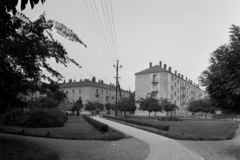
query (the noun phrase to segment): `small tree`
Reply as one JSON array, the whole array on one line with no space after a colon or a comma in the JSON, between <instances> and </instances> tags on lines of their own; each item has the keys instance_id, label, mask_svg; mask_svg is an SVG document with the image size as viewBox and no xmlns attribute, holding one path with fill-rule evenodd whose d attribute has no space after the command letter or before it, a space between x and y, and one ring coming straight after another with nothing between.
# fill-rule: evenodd
<instances>
[{"instance_id":1,"label":"small tree","mask_svg":"<svg viewBox=\"0 0 240 160\"><path fill-rule=\"evenodd\" d=\"M144 111L148 110L148 108L152 102L157 102L158 101L154 96L153 94L147 94L145 98L140 98L137 102L140 106L140 108L139 109ZM150 110L149 112L149 118L150 116Z\"/></svg>"},{"instance_id":2,"label":"small tree","mask_svg":"<svg viewBox=\"0 0 240 160\"><path fill-rule=\"evenodd\" d=\"M120 111L124 112L124 115L127 120L127 117L126 112L129 112L129 116L131 111L133 113L136 109L135 103L129 98L124 98L122 101L122 103L120 103L119 108Z\"/></svg>"},{"instance_id":3,"label":"small tree","mask_svg":"<svg viewBox=\"0 0 240 160\"><path fill-rule=\"evenodd\" d=\"M94 102L88 101L87 102L85 106L85 110L88 111L92 112L92 111L96 110L96 106L95 106Z\"/></svg>"},{"instance_id":4,"label":"small tree","mask_svg":"<svg viewBox=\"0 0 240 160\"><path fill-rule=\"evenodd\" d=\"M110 103L106 103L105 105L106 111L107 109L107 114L110 114L111 104Z\"/></svg>"},{"instance_id":5,"label":"small tree","mask_svg":"<svg viewBox=\"0 0 240 160\"><path fill-rule=\"evenodd\" d=\"M61 102L58 107L58 109L65 113L67 110L71 110L73 106L73 104L71 104L68 100L64 100L66 101Z\"/></svg>"},{"instance_id":6,"label":"small tree","mask_svg":"<svg viewBox=\"0 0 240 160\"><path fill-rule=\"evenodd\" d=\"M154 102L152 103L151 103L147 110L150 112L155 112L155 119L156 117L156 112L161 112L162 110L161 104L160 106L158 102Z\"/></svg>"},{"instance_id":7,"label":"small tree","mask_svg":"<svg viewBox=\"0 0 240 160\"><path fill-rule=\"evenodd\" d=\"M79 98L73 105L72 111L77 111L77 115L79 115L79 112L83 107L82 101L80 96Z\"/></svg>"},{"instance_id":8,"label":"small tree","mask_svg":"<svg viewBox=\"0 0 240 160\"><path fill-rule=\"evenodd\" d=\"M164 100L161 100L162 109L166 112L169 113L167 112L171 112L178 108L177 105L173 104L172 102L167 99L162 99ZM167 118L167 113L166 116Z\"/></svg>"}]
</instances>

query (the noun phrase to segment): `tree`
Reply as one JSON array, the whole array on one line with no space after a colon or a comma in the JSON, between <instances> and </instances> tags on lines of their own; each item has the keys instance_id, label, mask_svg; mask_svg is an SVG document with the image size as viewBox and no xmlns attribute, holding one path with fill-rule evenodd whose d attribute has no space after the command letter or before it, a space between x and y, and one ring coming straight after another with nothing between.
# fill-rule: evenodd
<instances>
[{"instance_id":1,"label":"tree","mask_svg":"<svg viewBox=\"0 0 240 160\"><path fill-rule=\"evenodd\" d=\"M161 104L160 106L158 102L152 102L148 108L147 110L150 112L155 112L155 119L156 117L156 112L161 112L162 111Z\"/></svg>"},{"instance_id":2,"label":"tree","mask_svg":"<svg viewBox=\"0 0 240 160\"><path fill-rule=\"evenodd\" d=\"M158 102L158 101L154 96L153 94L147 94L145 98L141 98L136 102L139 104L140 108L138 109L145 111L146 111L152 102ZM149 113L149 118L150 116L150 111Z\"/></svg>"},{"instance_id":3,"label":"tree","mask_svg":"<svg viewBox=\"0 0 240 160\"><path fill-rule=\"evenodd\" d=\"M74 104L72 104L67 100L62 101L59 105L58 108L58 109L62 111L64 113L67 111L72 109L73 105Z\"/></svg>"},{"instance_id":4,"label":"tree","mask_svg":"<svg viewBox=\"0 0 240 160\"><path fill-rule=\"evenodd\" d=\"M211 56L209 61L210 63L209 67L204 71L201 74L200 78L200 82L202 86L206 87L206 90L209 95L213 105L221 109L222 111L230 113L240 113L240 106L239 108L240 102L240 55L239 53L240 49L240 45L239 41L240 37L240 27L233 25L230 29L230 40L229 44L222 45L218 49L211 53Z\"/></svg>"},{"instance_id":5,"label":"tree","mask_svg":"<svg viewBox=\"0 0 240 160\"><path fill-rule=\"evenodd\" d=\"M161 105L163 110L168 113L169 112L171 112L178 108L176 104L174 104L170 101L167 99L162 99L161 101ZM167 117L167 114L166 115Z\"/></svg>"},{"instance_id":6,"label":"tree","mask_svg":"<svg viewBox=\"0 0 240 160\"><path fill-rule=\"evenodd\" d=\"M75 111L77 111L77 116L79 113L79 109L80 111L83 107L82 101L80 96L79 98L73 105L72 109L73 113Z\"/></svg>"},{"instance_id":7,"label":"tree","mask_svg":"<svg viewBox=\"0 0 240 160\"><path fill-rule=\"evenodd\" d=\"M23 96L18 95L28 95L29 93L33 93L37 91L41 92L41 84L42 78L51 82L53 77L55 77L59 80L62 78L61 74L50 67L46 60L52 58L56 60L56 62L62 64L66 66L70 62L80 67L79 64L72 59L68 57L66 50L64 48L58 41L54 40L51 31L56 28L59 33L65 37L69 38L69 40L73 40L73 35L66 32L66 27L59 24L57 25L56 21L48 20L45 19L44 13L39 19L34 22L28 21L23 21L20 27L14 33L4 36L6 37L1 36L0 39L0 75L5 75L0 77L0 98L0 112L5 112L5 111L15 107L22 107L25 105ZM43 73L43 69L50 73L52 76L50 77ZM76 35L75 40L79 38Z\"/></svg>"},{"instance_id":8,"label":"tree","mask_svg":"<svg viewBox=\"0 0 240 160\"><path fill-rule=\"evenodd\" d=\"M84 109L87 111L92 111L96 110L96 106L95 106L94 102L88 101L87 102Z\"/></svg>"},{"instance_id":9,"label":"tree","mask_svg":"<svg viewBox=\"0 0 240 160\"><path fill-rule=\"evenodd\" d=\"M211 103L210 99L208 98L203 98L205 99L201 99L194 101L192 101L189 105L188 109L189 111L194 113L203 112L205 115L205 120L207 116L207 113L215 113L215 109Z\"/></svg>"},{"instance_id":10,"label":"tree","mask_svg":"<svg viewBox=\"0 0 240 160\"><path fill-rule=\"evenodd\" d=\"M123 102L119 104L119 108L118 109L123 112L124 112L125 119L126 117L127 119L127 115L126 112L129 112L129 116L131 112L132 113L135 112L136 108L134 101L131 100L133 99L127 98L123 98L122 101Z\"/></svg>"}]
</instances>

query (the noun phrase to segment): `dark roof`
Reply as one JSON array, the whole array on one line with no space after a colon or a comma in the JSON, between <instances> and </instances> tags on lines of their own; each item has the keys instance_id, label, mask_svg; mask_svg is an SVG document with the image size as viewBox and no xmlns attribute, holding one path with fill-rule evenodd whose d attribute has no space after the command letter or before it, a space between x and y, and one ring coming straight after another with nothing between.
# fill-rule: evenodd
<instances>
[{"instance_id":1,"label":"dark roof","mask_svg":"<svg viewBox=\"0 0 240 160\"><path fill-rule=\"evenodd\" d=\"M110 90L114 90L117 88L113 85L110 85L99 82L85 81L81 81L77 82L72 82L66 83L61 85L60 88L66 88L81 87L93 87L106 89ZM127 92L129 91L121 90Z\"/></svg>"},{"instance_id":2,"label":"dark roof","mask_svg":"<svg viewBox=\"0 0 240 160\"><path fill-rule=\"evenodd\" d=\"M153 73L166 72L170 72L165 69L157 65L154 66L139 72L135 73L135 75L145 74L149 73Z\"/></svg>"}]
</instances>

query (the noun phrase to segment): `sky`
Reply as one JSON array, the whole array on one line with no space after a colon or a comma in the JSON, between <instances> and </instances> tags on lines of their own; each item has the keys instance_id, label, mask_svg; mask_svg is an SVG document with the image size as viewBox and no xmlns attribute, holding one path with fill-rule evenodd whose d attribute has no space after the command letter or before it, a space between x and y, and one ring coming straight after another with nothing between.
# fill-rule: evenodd
<instances>
[{"instance_id":1,"label":"sky","mask_svg":"<svg viewBox=\"0 0 240 160\"><path fill-rule=\"evenodd\" d=\"M78 81L81 79L91 79L94 75L97 80L103 80L106 84L115 83L116 70L112 65L116 65L116 60L119 60L119 65L123 66L119 70L120 84L123 89L135 91L135 73L148 68L151 61L153 66L158 65L160 61L168 67L172 67L172 72L176 71L196 83L198 83L198 78L204 70L208 67L209 63L210 54L220 46L229 42L229 28L233 25L240 25L240 0L232 0L228 1L224 0L73 0L69 1L65 0L48 0L43 4L40 3L32 10L29 4L23 12L32 21L36 20L44 11L47 19L53 19L72 29L87 46L87 48L78 43L70 41L54 33L54 37L61 43L67 51L70 58L72 58L80 64L81 68L69 63L67 68L62 65L56 64L54 60L49 60L50 65L64 76L66 81L72 79Z\"/></svg>"}]
</instances>

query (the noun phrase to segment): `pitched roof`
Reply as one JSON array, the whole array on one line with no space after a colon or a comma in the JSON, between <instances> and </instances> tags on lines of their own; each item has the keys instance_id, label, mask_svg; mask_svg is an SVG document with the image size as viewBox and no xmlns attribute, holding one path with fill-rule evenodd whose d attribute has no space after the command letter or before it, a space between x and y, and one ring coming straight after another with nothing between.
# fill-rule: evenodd
<instances>
[{"instance_id":1,"label":"pitched roof","mask_svg":"<svg viewBox=\"0 0 240 160\"><path fill-rule=\"evenodd\" d=\"M135 75L145 74L149 73L153 73L166 72L170 72L165 69L157 65L154 66L139 72L135 73Z\"/></svg>"},{"instance_id":2,"label":"pitched roof","mask_svg":"<svg viewBox=\"0 0 240 160\"><path fill-rule=\"evenodd\" d=\"M115 90L117 88L113 85L110 85L98 82L86 81L81 81L77 82L72 82L66 83L61 85L60 88L66 88L81 87L93 87L105 89L111 90ZM121 89L122 91L127 92L129 92L124 90Z\"/></svg>"}]
</instances>

